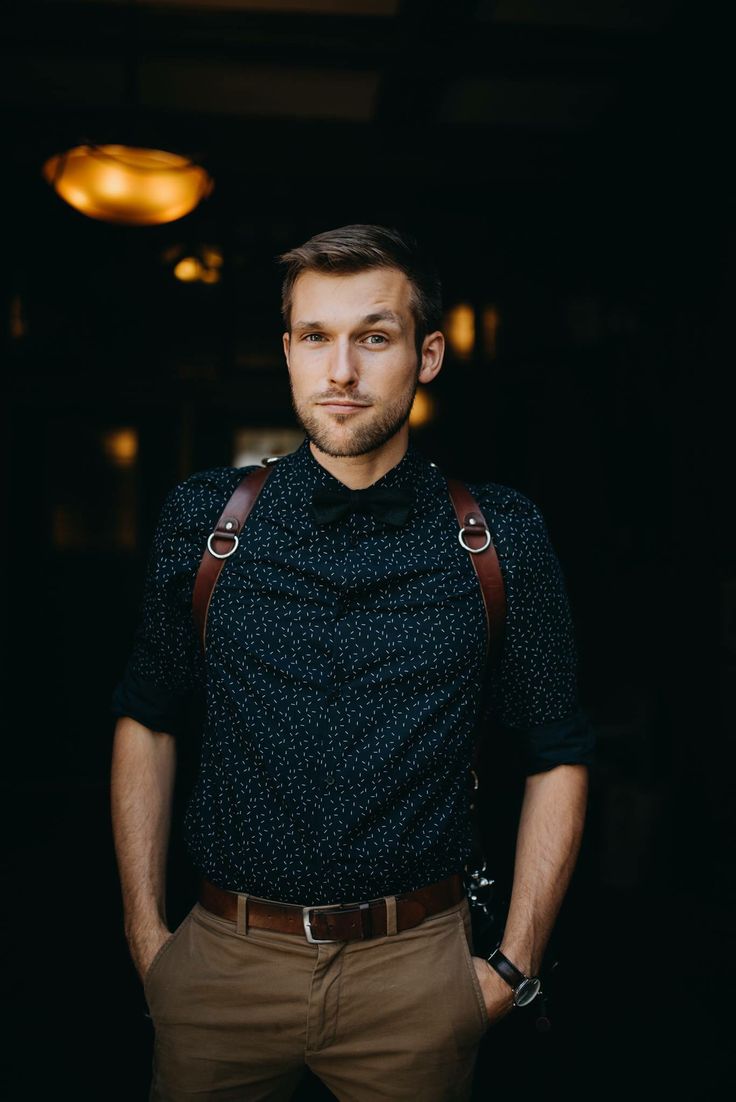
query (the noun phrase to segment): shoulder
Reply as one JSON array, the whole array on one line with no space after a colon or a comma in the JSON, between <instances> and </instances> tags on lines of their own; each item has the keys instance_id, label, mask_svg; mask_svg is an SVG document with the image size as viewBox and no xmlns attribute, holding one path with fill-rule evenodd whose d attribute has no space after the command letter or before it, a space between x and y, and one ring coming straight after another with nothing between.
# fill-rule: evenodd
<instances>
[{"instance_id":1,"label":"shoulder","mask_svg":"<svg viewBox=\"0 0 736 1102\"><path fill-rule=\"evenodd\" d=\"M519 490L506 485L494 482L467 482L466 485L478 502L488 522L492 525L496 523L504 527L513 526L520 530L527 528L537 528L544 525L544 518L538 505Z\"/></svg>"},{"instance_id":2,"label":"shoulder","mask_svg":"<svg viewBox=\"0 0 736 1102\"><path fill-rule=\"evenodd\" d=\"M173 486L166 496L162 510L162 518L188 527L214 524L227 503L230 497L245 475L260 468L258 464L239 468L224 466L197 471Z\"/></svg>"},{"instance_id":3,"label":"shoulder","mask_svg":"<svg viewBox=\"0 0 736 1102\"><path fill-rule=\"evenodd\" d=\"M517 567L536 569L547 567L552 553L547 525L542 511L536 502L515 488L494 482L467 482L468 488L476 499L491 530L492 537L503 566L510 571Z\"/></svg>"}]
</instances>

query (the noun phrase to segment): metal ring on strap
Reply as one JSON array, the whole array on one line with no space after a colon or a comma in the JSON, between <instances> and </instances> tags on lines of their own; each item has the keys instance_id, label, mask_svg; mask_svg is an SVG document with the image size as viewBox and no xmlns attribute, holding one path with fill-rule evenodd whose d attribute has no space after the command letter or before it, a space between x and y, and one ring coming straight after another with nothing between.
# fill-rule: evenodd
<instances>
[{"instance_id":1,"label":"metal ring on strap","mask_svg":"<svg viewBox=\"0 0 736 1102\"><path fill-rule=\"evenodd\" d=\"M468 531L479 532L478 528L471 526L465 526L459 530L458 535L459 542L464 549L472 553L476 553L481 552L487 549L491 542L491 537L490 532L486 528L486 542L481 546L475 548L468 545L463 538L465 532Z\"/></svg>"},{"instance_id":2,"label":"metal ring on strap","mask_svg":"<svg viewBox=\"0 0 736 1102\"><path fill-rule=\"evenodd\" d=\"M209 535L207 541L207 548L214 557L221 560L228 558L237 550L239 543L239 539L238 534L216 530ZM229 538L233 540L233 545L225 554L220 554L213 549L211 542L214 538Z\"/></svg>"}]
</instances>

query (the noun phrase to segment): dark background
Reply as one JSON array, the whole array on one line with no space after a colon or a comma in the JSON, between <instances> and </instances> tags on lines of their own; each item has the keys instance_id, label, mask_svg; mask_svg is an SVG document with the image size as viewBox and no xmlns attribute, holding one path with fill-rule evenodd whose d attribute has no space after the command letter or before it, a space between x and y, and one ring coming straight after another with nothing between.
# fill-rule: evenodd
<instances>
[{"instance_id":1,"label":"dark background","mask_svg":"<svg viewBox=\"0 0 736 1102\"><path fill-rule=\"evenodd\" d=\"M563 564L578 632L581 698L600 736L583 851L555 933L559 964L550 992L551 1032L536 1033L529 1016L516 1012L488 1033L479 1058L477 1098L499 1090L526 1098L561 1089L570 1097L606 1097L627 1089L692 1089L709 1098L724 1084L733 1013L722 996L733 974L734 883L731 859L736 583L731 477L733 245L729 36L709 5L571 0L314 2L214 3L23 3L2 10L2 278L8 639L4 803L9 852L5 975L16 1033L7 1063L14 1097L141 1100L146 1097L152 1035L142 995L125 947L109 821L110 695L131 646L149 541L165 492L194 469L231 463L238 428L293 426L280 343L278 253L323 230L353 222L391 223L417 234L441 266L447 306L495 307L500 322L495 350L480 338L466 361L450 354L434 386L435 418L414 431L414 441L450 475L511 484L540 505ZM215 176L215 193L187 218L161 228L124 228L86 219L59 200L39 175L45 158L83 140L130 142L195 154ZM223 252L220 282L184 284L172 277L173 260L205 245ZM190 907L194 881L175 831L170 874L170 924ZM103 442L119 429L134 430L138 451L127 465L112 463ZM176 799L180 817L191 773L186 761ZM299 1097L323 1098L319 1085L308 1078Z\"/></svg>"}]
</instances>

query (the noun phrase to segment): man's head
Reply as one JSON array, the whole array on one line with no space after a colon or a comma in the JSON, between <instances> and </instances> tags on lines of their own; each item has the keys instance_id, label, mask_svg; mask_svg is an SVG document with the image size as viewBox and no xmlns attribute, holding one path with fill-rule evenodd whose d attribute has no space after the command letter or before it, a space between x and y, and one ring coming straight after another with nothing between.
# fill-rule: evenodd
<instances>
[{"instance_id":1,"label":"man's head","mask_svg":"<svg viewBox=\"0 0 736 1102\"><path fill-rule=\"evenodd\" d=\"M433 265L421 256L414 240L381 226L355 225L323 233L278 258L287 267L282 292L282 312L285 326L284 343L295 413L309 438L325 453L336 456L359 455L378 448L401 430L407 422L418 383L428 383L440 370L444 347L440 282ZM330 407L328 400L357 402L351 409Z\"/></svg>"},{"instance_id":2,"label":"man's head","mask_svg":"<svg viewBox=\"0 0 736 1102\"><path fill-rule=\"evenodd\" d=\"M294 284L301 274L308 271L339 275L351 274L378 268L394 268L404 273L411 287L411 308L415 329L415 343L419 361L425 336L442 327L442 299L440 278L434 264L422 254L416 241L408 235L386 227L367 224L355 224L318 234L302 245L283 254L278 259L286 268L282 289L282 317L286 331L290 331Z\"/></svg>"}]
</instances>

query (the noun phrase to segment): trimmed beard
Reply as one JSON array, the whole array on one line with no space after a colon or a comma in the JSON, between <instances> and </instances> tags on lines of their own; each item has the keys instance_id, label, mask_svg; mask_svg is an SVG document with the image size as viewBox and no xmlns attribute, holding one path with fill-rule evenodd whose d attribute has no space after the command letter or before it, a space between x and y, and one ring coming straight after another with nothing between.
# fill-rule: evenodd
<instances>
[{"instance_id":1,"label":"trimmed beard","mask_svg":"<svg viewBox=\"0 0 736 1102\"><path fill-rule=\"evenodd\" d=\"M380 418L365 425L357 425L348 439L343 443L338 444L334 443L329 427L325 427L317 415L310 412L301 412L296 404L290 379L290 393L292 406L296 419L310 441L322 452L333 457L351 457L367 454L376 450L397 434L409 417L418 386L418 369L410 395L398 399L386 408ZM360 415L347 413L343 415L333 414L339 424L343 423L340 418L360 417Z\"/></svg>"}]
</instances>

